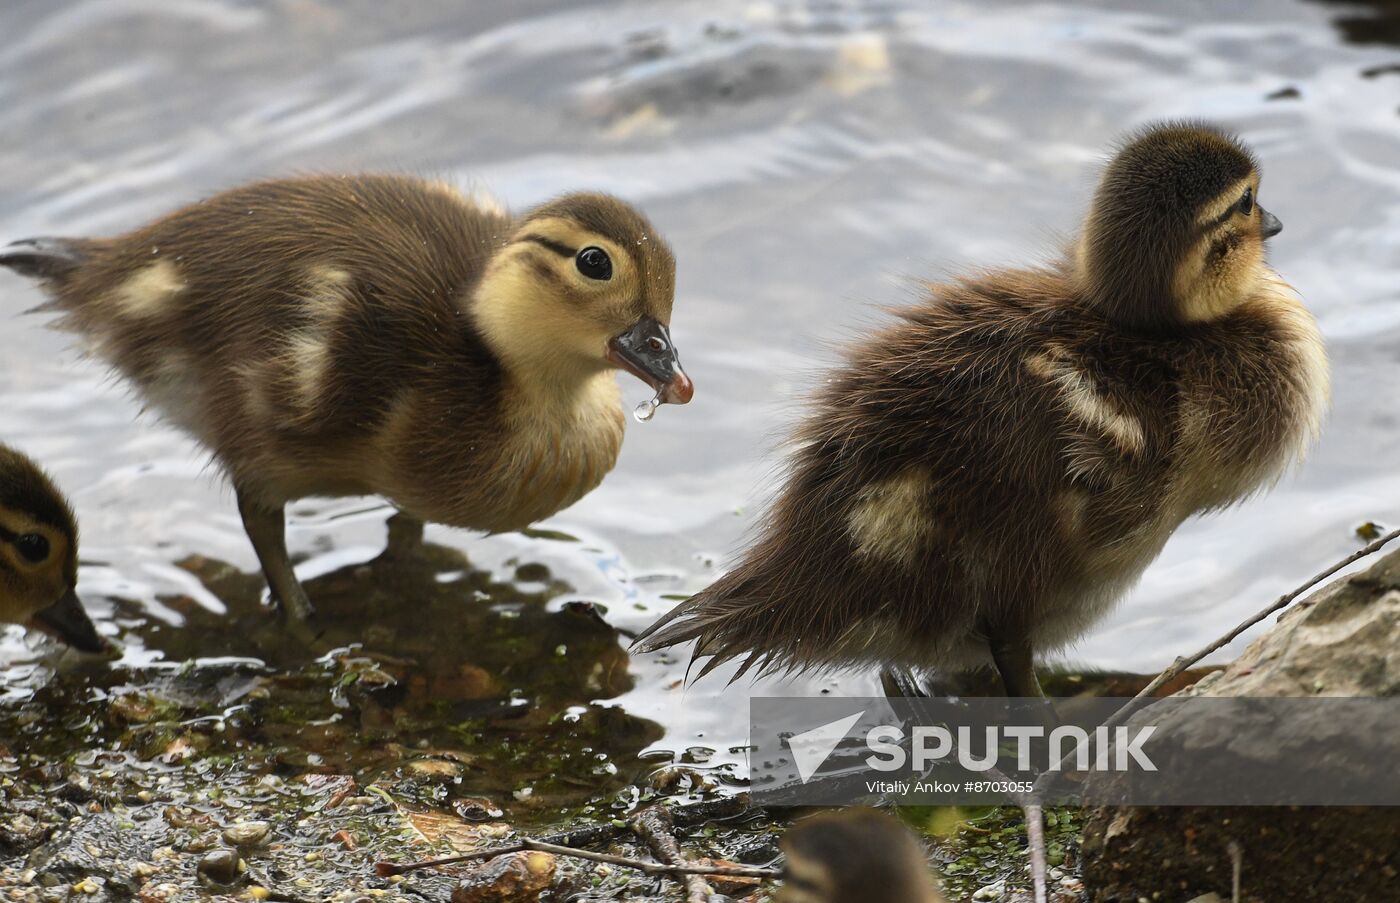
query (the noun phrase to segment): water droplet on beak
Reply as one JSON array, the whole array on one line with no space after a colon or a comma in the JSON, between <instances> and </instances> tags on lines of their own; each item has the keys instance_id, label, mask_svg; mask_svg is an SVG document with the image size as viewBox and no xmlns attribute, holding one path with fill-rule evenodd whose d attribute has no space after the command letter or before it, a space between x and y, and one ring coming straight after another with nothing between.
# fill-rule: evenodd
<instances>
[{"instance_id":1,"label":"water droplet on beak","mask_svg":"<svg viewBox=\"0 0 1400 903\"><path fill-rule=\"evenodd\" d=\"M658 407L661 403L661 394L659 391L656 396L649 400L641 402L634 408L633 415L636 420L640 423L644 423L649 421L653 418Z\"/></svg>"}]
</instances>

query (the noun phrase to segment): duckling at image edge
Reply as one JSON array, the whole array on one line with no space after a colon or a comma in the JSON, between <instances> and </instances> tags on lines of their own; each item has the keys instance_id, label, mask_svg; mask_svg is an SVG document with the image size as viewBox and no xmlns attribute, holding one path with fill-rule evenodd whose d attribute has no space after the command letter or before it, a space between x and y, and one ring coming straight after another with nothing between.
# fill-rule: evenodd
<instances>
[{"instance_id":1,"label":"duckling at image edge","mask_svg":"<svg viewBox=\"0 0 1400 903\"><path fill-rule=\"evenodd\" d=\"M148 405L206 445L231 479L244 524L277 601L300 622L312 609L287 557L285 503L308 496L380 495L390 500L420 533L423 520L491 532L519 530L573 503L599 484L616 462L625 425L614 369L625 369L654 387L662 401L685 404L694 392L668 335L676 269L668 244L639 211L610 195L581 193L560 197L516 219L489 200L467 196L443 184L401 176L362 175L266 181L219 194L115 239L26 239L0 251L0 264L42 281L62 327L80 335L90 351L128 379Z\"/></svg>"},{"instance_id":2,"label":"duckling at image edge","mask_svg":"<svg viewBox=\"0 0 1400 903\"><path fill-rule=\"evenodd\" d=\"M816 815L797 822L779 841L786 858L782 885L773 898L776 903L946 903L931 876L927 855L911 831L894 818L872 809L855 808Z\"/></svg>"},{"instance_id":3,"label":"duckling at image edge","mask_svg":"<svg viewBox=\"0 0 1400 903\"><path fill-rule=\"evenodd\" d=\"M0 623L13 623L49 633L79 651L102 652L108 649L76 595L77 563L77 526L71 508L48 476L29 457L0 444Z\"/></svg>"},{"instance_id":4,"label":"duckling at image edge","mask_svg":"<svg viewBox=\"0 0 1400 903\"><path fill-rule=\"evenodd\" d=\"M1104 171L1081 235L1064 261L1048 268L992 271L931 287L926 300L857 345L814 400L783 489L753 545L729 573L658 621L638 640L649 650L693 641L705 673L727 660L743 660L738 672L883 665L893 669L967 669L993 663L1009 696L1040 696L1033 658L1074 641L1133 585L1185 517L1236 503L1275 481L1317 435L1330 390L1328 365L1315 320L1265 261L1264 242L1282 227L1260 204L1256 160L1236 138L1207 124L1167 123L1144 129L1128 140Z\"/></svg>"}]
</instances>

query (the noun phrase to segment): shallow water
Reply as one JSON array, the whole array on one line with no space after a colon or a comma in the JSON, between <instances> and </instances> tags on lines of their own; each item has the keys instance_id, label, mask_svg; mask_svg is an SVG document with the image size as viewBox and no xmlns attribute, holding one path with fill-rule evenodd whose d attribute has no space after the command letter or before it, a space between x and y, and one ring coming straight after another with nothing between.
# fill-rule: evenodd
<instances>
[{"instance_id":1,"label":"shallow water","mask_svg":"<svg viewBox=\"0 0 1400 903\"><path fill-rule=\"evenodd\" d=\"M637 759L639 749L717 748L711 765L737 764L727 749L744 741L748 694L873 691L871 676L683 688L678 656L626 657L615 637L593 642L576 668L517 667L571 641L566 602L597 602L612 626L633 631L714 576L754 524L798 401L838 343L911 295L910 279L1050 255L1074 227L1106 146L1126 128L1156 117L1213 117L1241 131L1264 162L1263 202L1286 223L1272 259L1318 314L1334 360L1334 411L1315 455L1268 496L1182 529L1123 605L1066 656L1078 666L1145 671L1193 649L1354 546L1360 522L1400 520L1400 406L1400 73L1367 71L1400 61L1395 14L1380 29L1365 7L1322 3L1179 3L1168 6L869 2L539 2L385 5L369 3L98 0L60 5L31 0L0 11L0 235L108 233L251 177L312 170L387 169L443 175L523 207L568 188L608 189L644 206L675 247L680 268L673 336L698 389L694 403L631 426L619 466L600 489L532 534L485 537L430 527L432 564L409 578L379 573L388 510L367 499L297 504L289 540L338 640L408 655L431 678L466 662L489 670L502 697L535 700L551 714L621 709L626 723L601 744L626 781L668 757ZM83 525L83 597L127 651L114 672L64 678L95 698L193 657L216 669L305 666L260 619L255 600L254 563L229 493L194 444L156 420L34 318L10 318L39 300L25 281L0 273L0 438L37 456L70 492ZM0 641L6 704L14 707L71 661L36 656L12 629ZM650 394L639 382L623 381L629 408ZM590 685L595 662L612 678Z\"/></svg>"}]
</instances>

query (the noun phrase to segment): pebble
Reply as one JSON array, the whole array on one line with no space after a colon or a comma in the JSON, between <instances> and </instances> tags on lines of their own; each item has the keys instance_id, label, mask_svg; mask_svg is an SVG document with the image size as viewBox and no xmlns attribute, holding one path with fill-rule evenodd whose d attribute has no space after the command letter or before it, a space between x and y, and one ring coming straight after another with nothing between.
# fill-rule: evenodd
<instances>
[{"instance_id":1,"label":"pebble","mask_svg":"<svg viewBox=\"0 0 1400 903\"><path fill-rule=\"evenodd\" d=\"M415 759L407 764L407 769L411 776L417 779L425 781L447 781L460 777L463 772L461 764L447 760L431 758Z\"/></svg>"},{"instance_id":2,"label":"pebble","mask_svg":"<svg viewBox=\"0 0 1400 903\"><path fill-rule=\"evenodd\" d=\"M267 822L257 821L235 823L222 832L222 840L231 846L238 847L253 847L262 845L267 839L272 828Z\"/></svg>"},{"instance_id":3,"label":"pebble","mask_svg":"<svg viewBox=\"0 0 1400 903\"><path fill-rule=\"evenodd\" d=\"M95 894L100 890L99 885L90 878L85 878L71 886L74 893L89 894L87 895Z\"/></svg>"},{"instance_id":4,"label":"pebble","mask_svg":"<svg viewBox=\"0 0 1400 903\"><path fill-rule=\"evenodd\" d=\"M227 849L219 849L208 853L201 858L197 867L198 874L211 881L218 884L229 884L237 878L239 871L239 856L236 851Z\"/></svg>"},{"instance_id":5,"label":"pebble","mask_svg":"<svg viewBox=\"0 0 1400 903\"><path fill-rule=\"evenodd\" d=\"M1005 880L989 884L977 889L973 894L971 899L974 901L995 901L1000 899L1004 895L1005 889Z\"/></svg>"},{"instance_id":6,"label":"pebble","mask_svg":"<svg viewBox=\"0 0 1400 903\"><path fill-rule=\"evenodd\" d=\"M538 899L540 893L552 883L556 869L556 858L545 852L532 851L507 854L494 858L461 879L451 896L452 903L500 903L500 901Z\"/></svg>"}]
</instances>

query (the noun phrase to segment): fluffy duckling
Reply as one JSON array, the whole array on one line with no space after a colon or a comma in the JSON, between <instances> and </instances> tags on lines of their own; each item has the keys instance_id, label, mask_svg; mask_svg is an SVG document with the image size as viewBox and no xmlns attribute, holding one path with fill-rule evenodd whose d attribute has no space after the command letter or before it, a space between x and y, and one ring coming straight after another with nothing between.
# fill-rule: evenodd
<instances>
[{"instance_id":1,"label":"fluffy duckling","mask_svg":"<svg viewBox=\"0 0 1400 903\"><path fill-rule=\"evenodd\" d=\"M412 519L492 532L518 530L571 504L597 486L616 461L625 427L614 369L629 371L656 389L661 401L684 404L694 392L668 335L674 291L674 259L666 242L639 211L612 196L582 193L564 196L518 217L440 184L407 177L369 175L264 181L217 195L115 239L27 239L0 251L0 263L42 281L65 327L132 383L149 406L202 442L229 475L244 523L276 600L301 622L312 610L287 558L283 507L305 496L381 495Z\"/></svg>"},{"instance_id":2,"label":"fluffy duckling","mask_svg":"<svg viewBox=\"0 0 1400 903\"><path fill-rule=\"evenodd\" d=\"M107 648L76 595L77 559L77 526L72 510L51 480L29 457L0 444L0 623L16 623L50 633L80 651L99 652Z\"/></svg>"},{"instance_id":3,"label":"fluffy duckling","mask_svg":"<svg viewBox=\"0 0 1400 903\"><path fill-rule=\"evenodd\" d=\"M1142 130L1125 143L1103 174L1081 235L1063 261L1047 268L992 271L929 287L927 299L851 350L848 363L826 382L802 428L785 489L768 515L758 541L729 573L653 625L642 638L648 650L693 641L707 671L731 658L762 670L881 665L905 669L964 669L994 663L1010 696L1040 696L1032 657L1074 641L1132 585L1186 517L1237 503L1275 480L1316 435L1328 398L1329 370L1315 320L1265 261L1264 242L1282 227L1259 203L1258 164L1238 139L1207 124L1167 123Z\"/></svg>"},{"instance_id":4,"label":"fluffy duckling","mask_svg":"<svg viewBox=\"0 0 1400 903\"><path fill-rule=\"evenodd\" d=\"M945 899L931 878L926 854L911 832L895 819L872 809L856 809L817 815L800 821L785 834L779 845L787 857L783 884L774 897L775 903L942 903Z\"/></svg>"}]
</instances>

